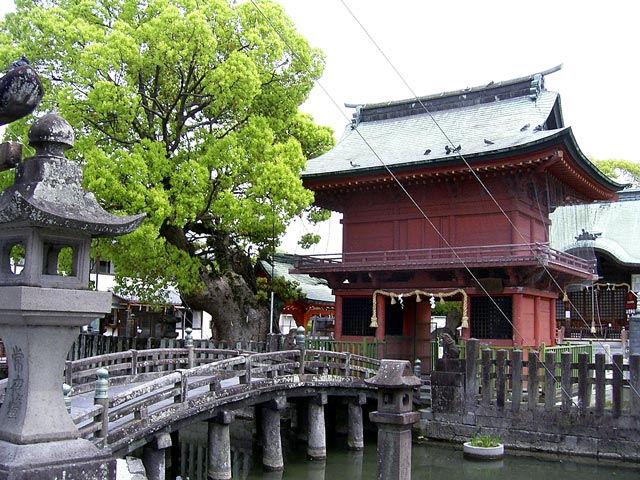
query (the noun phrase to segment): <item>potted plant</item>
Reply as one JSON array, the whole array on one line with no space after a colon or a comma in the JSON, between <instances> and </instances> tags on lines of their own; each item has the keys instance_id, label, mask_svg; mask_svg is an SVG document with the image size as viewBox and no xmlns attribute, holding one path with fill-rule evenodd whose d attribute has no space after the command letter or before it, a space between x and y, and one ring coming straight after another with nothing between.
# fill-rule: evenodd
<instances>
[{"instance_id":1,"label":"potted plant","mask_svg":"<svg viewBox=\"0 0 640 480\"><path fill-rule=\"evenodd\" d=\"M465 458L480 460L491 460L502 459L504 456L504 446L501 442L499 436L487 435L482 435L477 433L472 437L471 441L463 443L463 453Z\"/></svg>"}]
</instances>

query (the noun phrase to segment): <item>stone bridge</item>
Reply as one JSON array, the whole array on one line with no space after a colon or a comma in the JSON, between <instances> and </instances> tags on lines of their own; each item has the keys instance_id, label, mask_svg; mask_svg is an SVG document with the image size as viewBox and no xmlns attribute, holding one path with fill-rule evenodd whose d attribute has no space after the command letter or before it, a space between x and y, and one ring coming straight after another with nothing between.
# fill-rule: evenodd
<instances>
[{"instance_id":1,"label":"stone bridge","mask_svg":"<svg viewBox=\"0 0 640 480\"><path fill-rule=\"evenodd\" d=\"M306 398L308 411L308 457L323 459L326 455L326 435L324 425L324 406L330 396L344 397L348 407L348 446L360 450L363 446L363 426L362 405L377 395L376 389L363 381L375 376L381 361L352 354L317 350L293 350L268 353L257 353L195 347L186 348L133 350L66 362L64 391L68 409L83 438L91 441L104 452L116 457L122 457L145 445L145 462L150 478L164 478L164 449L172 444L169 434L195 422L209 420L210 442L216 439L216 448L210 448L219 458L210 458L208 468L212 472L228 469L229 427L236 410L252 406L260 409L264 444L263 463L267 469L280 469L283 465L280 441L280 412L291 398ZM4 389L0 384L0 397Z\"/></svg>"}]
</instances>

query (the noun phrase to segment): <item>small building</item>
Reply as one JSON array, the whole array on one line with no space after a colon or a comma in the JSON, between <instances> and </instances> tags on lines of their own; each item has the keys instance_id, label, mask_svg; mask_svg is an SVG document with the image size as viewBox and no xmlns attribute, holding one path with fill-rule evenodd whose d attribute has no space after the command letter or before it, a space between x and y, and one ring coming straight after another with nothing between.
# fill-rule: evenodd
<instances>
[{"instance_id":1,"label":"small building","mask_svg":"<svg viewBox=\"0 0 640 480\"><path fill-rule=\"evenodd\" d=\"M341 254L301 257L294 271L326 279L336 297L336 338L345 340L374 339L384 342L386 357L427 360L430 353L431 311L436 302L455 301L459 307L461 336L481 339L483 343L508 346L554 344L556 324L556 300L562 296L565 286L596 278L592 262L552 248L549 242L550 213L560 206L613 200L622 186L605 177L581 152L570 128L564 124L559 94L545 89L544 80L554 69L525 77L418 98L374 104L356 105L353 120L334 149L308 162L303 177L304 185L315 192L315 205L342 213L343 233Z\"/></svg>"},{"instance_id":2,"label":"small building","mask_svg":"<svg viewBox=\"0 0 640 480\"><path fill-rule=\"evenodd\" d=\"M596 262L598 279L566 285L566 294L558 303L558 327L562 328L566 338L582 338L596 336L600 338L619 338L621 328L629 328L629 315L635 312L640 285L640 202L640 188L631 188L618 192L619 200L561 207L551 214L551 244L554 248Z\"/></svg>"},{"instance_id":3,"label":"small building","mask_svg":"<svg viewBox=\"0 0 640 480\"><path fill-rule=\"evenodd\" d=\"M269 281L273 278L281 278L289 282L295 282L306 298L298 300L281 302L282 307L280 311L274 312L274 322L277 321L278 329L282 334L287 334L292 327L304 326L312 336L330 337L334 335L335 315L335 298L326 280L303 274L290 273L299 257L295 255L280 253L276 253L273 259L263 259L258 261L256 268L256 277L264 277Z\"/></svg>"},{"instance_id":4,"label":"small building","mask_svg":"<svg viewBox=\"0 0 640 480\"><path fill-rule=\"evenodd\" d=\"M161 292L160 298L157 302L143 301L138 296L116 293L115 272L112 262L98 259L92 259L90 278L93 288L100 291L109 291L113 293L111 312L101 319L97 319L91 325L87 326L87 332L101 334L109 336L118 336L161 339L166 338L184 338L184 330L191 327L193 339L208 339L212 336L209 323L210 317L206 312L192 310L185 304L177 291L171 288Z\"/></svg>"}]
</instances>

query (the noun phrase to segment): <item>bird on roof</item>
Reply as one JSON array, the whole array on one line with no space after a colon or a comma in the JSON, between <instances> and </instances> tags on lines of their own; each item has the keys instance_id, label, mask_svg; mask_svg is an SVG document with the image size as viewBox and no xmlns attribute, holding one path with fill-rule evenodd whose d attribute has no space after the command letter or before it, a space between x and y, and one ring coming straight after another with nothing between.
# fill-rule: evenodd
<instances>
[{"instance_id":1,"label":"bird on roof","mask_svg":"<svg viewBox=\"0 0 640 480\"><path fill-rule=\"evenodd\" d=\"M520 130L522 132L527 130L530 126L530 124L528 123L524 125Z\"/></svg>"},{"instance_id":2,"label":"bird on roof","mask_svg":"<svg viewBox=\"0 0 640 480\"><path fill-rule=\"evenodd\" d=\"M31 64L30 63L27 57L23 54L22 55L21 59L18 60L11 63L10 66L5 70L10 71L21 66L27 65Z\"/></svg>"},{"instance_id":3,"label":"bird on roof","mask_svg":"<svg viewBox=\"0 0 640 480\"><path fill-rule=\"evenodd\" d=\"M494 143L493 141L486 139L484 139L484 143L487 145L493 145Z\"/></svg>"},{"instance_id":4,"label":"bird on roof","mask_svg":"<svg viewBox=\"0 0 640 480\"><path fill-rule=\"evenodd\" d=\"M451 153L453 151L449 145L445 145L445 151L447 155Z\"/></svg>"},{"instance_id":5,"label":"bird on roof","mask_svg":"<svg viewBox=\"0 0 640 480\"><path fill-rule=\"evenodd\" d=\"M431 149L426 149L423 155L429 155L431 153Z\"/></svg>"},{"instance_id":6,"label":"bird on roof","mask_svg":"<svg viewBox=\"0 0 640 480\"><path fill-rule=\"evenodd\" d=\"M350 160L350 163L351 167L355 168L360 166L359 164L355 163L354 162Z\"/></svg>"},{"instance_id":7,"label":"bird on roof","mask_svg":"<svg viewBox=\"0 0 640 480\"><path fill-rule=\"evenodd\" d=\"M537 132L543 130L543 126L544 125L540 124L536 126L533 130Z\"/></svg>"},{"instance_id":8,"label":"bird on roof","mask_svg":"<svg viewBox=\"0 0 640 480\"><path fill-rule=\"evenodd\" d=\"M485 86L489 87L493 85L494 85L494 81L493 80L491 81Z\"/></svg>"},{"instance_id":9,"label":"bird on roof","mask_svg":"<svg viewBox=\"0 0 640 480\"><path fill-rule=\"evenodd\" d=\"M461 150L461 145L457 145L459 146L455 147L452 151L457 153L458 152Z\"/></svg>"}]
</instances>

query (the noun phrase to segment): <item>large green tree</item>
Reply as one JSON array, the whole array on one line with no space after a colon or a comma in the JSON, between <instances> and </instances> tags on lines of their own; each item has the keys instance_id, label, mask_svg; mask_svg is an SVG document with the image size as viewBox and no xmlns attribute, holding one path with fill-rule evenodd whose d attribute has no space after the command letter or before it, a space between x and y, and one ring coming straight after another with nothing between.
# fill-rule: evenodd
<instances>
[{"instance_id":1,"label":"large green tree","mask_svg":"<svg viewBox=\"0 0 640 480\"><path fill-rule=\"evenodd\" d=\"M594 164L606 175L611 178L622 183L630 183L636 186L640 186L640 164L627 160L615 159L595 160L591 159Z\"/></svg>"},{"instance_id":2,"label":"large green tree","mask_svg":"<svg viewBox=\"0 0 640 480\"><path fill-rule=\"evenodd\" d=\"M72 155L83 164L86 187L93 191L110 213L147 213L147 219L134 234L96 244L96 254L114 260L121 284L147 298L165 286L176 286L190 307L210 312L215 337L232 340L262 337L268 328L268 310L256 300L256 284L251 259L271 251L291 218L304 212L313 200L313 194L302 186L300 175L307 159L333 146L332 129L315 125L311 117L298 111L324 67L323 53L310 47L278 4L265 0L238 2L227 0L15 0L16 11L0 23L0 63L8 64L25 53L45 81L46 95L41 110L54 109L72 124L78 133Z\"/></svg>"}]
</instances>

